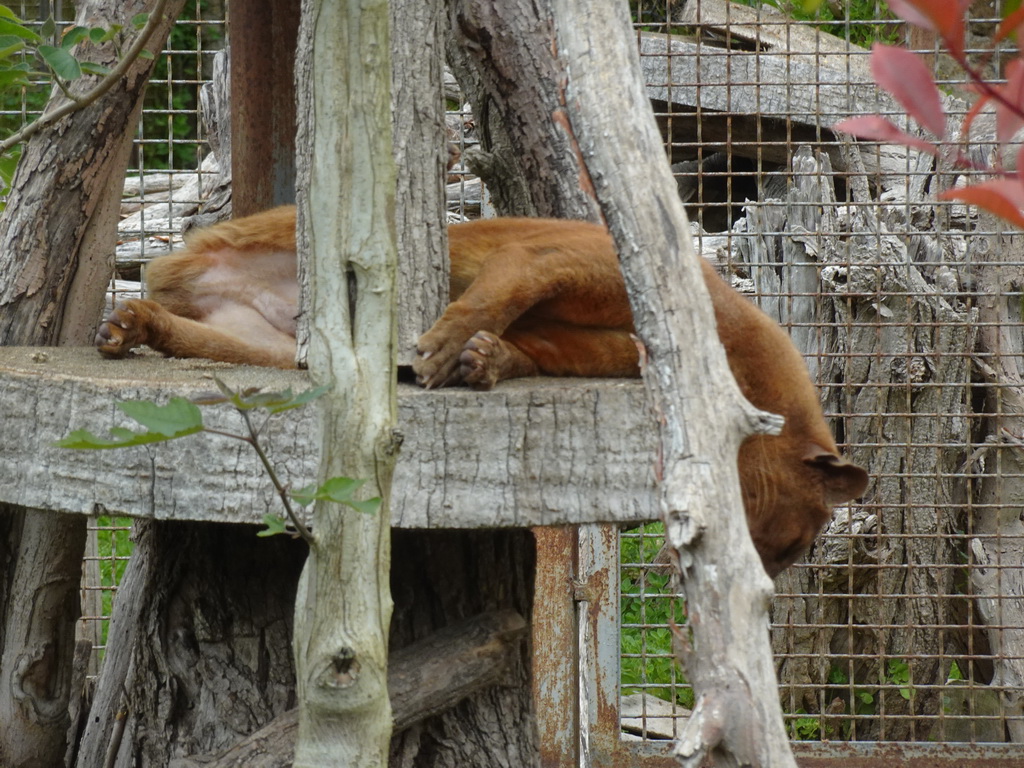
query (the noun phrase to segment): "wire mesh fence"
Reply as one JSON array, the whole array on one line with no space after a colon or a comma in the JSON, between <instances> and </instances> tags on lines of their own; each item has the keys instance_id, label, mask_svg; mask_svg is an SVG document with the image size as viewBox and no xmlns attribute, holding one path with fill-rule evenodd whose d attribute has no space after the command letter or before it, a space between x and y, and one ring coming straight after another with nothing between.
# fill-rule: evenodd
<instances>
[{"instance_id":1,"label":"wire mesh fence","mask_svg":"<svg viewBox=\"0 0 1024 768\"><path fill-rule=\"evenodd\" d=\"M1020 237L995 219L935 196L974 175L940 158L888 145L847 141L830 126L853 115L882 114L915 133L902 108L876 86L868 61L872 42L895 43L920 53L936 75L951 128L962 124L970 104L966 76L942 50L936 38L895 20L884 3L823 3L810 12L791 4L692 1L634 7L644 71L700 251L789 331L821 388L823 402L844 450L870 471L873 482L861 503L839 508L806 560L776 580L772 635L787 727L796 741L1019 742L1024 736L1024 620L1020 607L1024 544L1019 505L1019 374L1022 346ZM686 717L692 694L680 692L680 672L663 670L671 653L665 642L671 603L649 529L622 534L622 679L624 696L646 694L651 738L664 737L667 723ZM1013 50L992 42L994 29L1007 10L999 1L972 3L967 23L967 51L979 74L999 80ZM986 160L995 152L994 133L977 122L970 136L953 135L946 146Z\"/></svg>"}]
</instances>

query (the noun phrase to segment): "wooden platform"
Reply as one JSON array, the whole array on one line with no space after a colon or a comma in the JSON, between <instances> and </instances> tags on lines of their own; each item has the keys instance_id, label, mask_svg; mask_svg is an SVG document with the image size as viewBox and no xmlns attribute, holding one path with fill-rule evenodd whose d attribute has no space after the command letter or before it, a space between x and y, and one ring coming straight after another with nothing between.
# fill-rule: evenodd
<instances>
[{"instance_id":1,"label":"wooden platform","mask_svg":"<svg viewBox=\"0 0 1024 768\"><path fill-rule=\"evenodd\" d=\"M410 528L473 528L645 520L656 517L652 484L658 432L647 413L642 383L634 380L531 379L505 383L488 394L457 388L429 392L408 384L399 385L399 426L404 438L393 484L392 515L395 526ZM306 373L146 355L124 361L103 361L92 348L0 348L0 502L47 510L206 521L259 523L265 513L280 514L279 503L251 448L243 443L212 435L197 435L166 443L118 450L82 451L54 448L52 443L81 427L105 437L112 426L136 426L114 406L117 401L140 399L162 400L216 390L211 377L220 376L229 386L300 391L309 387ZM296 488L313 482L319 458L316 405L275 416L266 427L267 444L284 481ZM228 406L204 407L206 425L241 433L238 415Z\"/></svg>"}]
</instances>

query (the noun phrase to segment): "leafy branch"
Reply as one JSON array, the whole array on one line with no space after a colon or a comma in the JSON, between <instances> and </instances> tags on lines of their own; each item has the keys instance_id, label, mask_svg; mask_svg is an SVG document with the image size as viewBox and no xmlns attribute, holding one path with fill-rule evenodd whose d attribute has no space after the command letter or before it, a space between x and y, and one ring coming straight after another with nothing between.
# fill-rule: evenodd
<instances>
[{"instance_id":1,"label":"leafy branch","mask_svg":"<svg viewBox=\"0 0 1024 768\"><path fill-rule=\"evenodd\" d=\"M132 447L178 439L203 432L245 442L251 446L260 460L281 500L296 536L303 538L311 548L315 546L313 535L296 512L292 502L304 508L318 499L339 503L365 514L376 514L380 507L381 499L357 500L355 494L365 481L342 477L331 478L318 486L314 484L294 491L282 483L260 441L260 435L270 417L279 413L304 406L318 398L327 391L327 387L320 387L295 394L289 389L282 392L262 392L251 388L237 393L215 378L220 394L203 395L190 400L176 396L163 406L147 401L133 401L116 403L119 409L146 429L137 431L120 427L112 427L108 438L99 437L84 429L74 431L56 443L57 447L85 450L99 450ZM232 405L240 415L246 428L246 434L238 434L205 426L200 407L224 403ZM268 514L263 518L267 528L257 534L263 536L291 532L283 519ZM267 419L257 428L252 413L257 410L267 411Z\"/></svg>"},{"instance_id":2,"label":"leafy branch","mask_svg":"<svg viewBox=\"0 0 1024 768\"><path fill-rule=\"evenodd\" d=\"M994 166L980 165L959 149L950 150L947 120L940 91L928 67L920 57L905 49L876 43L872 48L871 69L876 83L896 100L919 125L936 138L929 140L906 132L878 114L856 117L836 123L832 129L864 139L903 145L938 156L949 156L955 167L984 171L996 178L941 192L938 197L943 200L956 200L980 207L1024 229L1024 147L1017 148L1013 170L1004 169L998 152ZM994 110L997 144L1005 150L1016 146L1014 138L1024 125L1024 54L1020 53L1006 65L1006 83L989 82L968 58L966 53L964 21L971 0L889 0L889 8L908 23L936 34L947 52L966 74L977 97L960 128L961 137L966 137L975 118L988 106ZM1005 16L994 34L995 45L1012 36L1017 38L1019 51L1024 39L1024 5Z\"/></svg>"},{"instance_id":3,"label":"leafy branch","mask_svg":"<svg viewBox=\"0 0 1024 768\"><path fill-rule=\"evenodd\" d=\"M95 102L117 83L139 57L153 56L144 48L163 18L167 0L158 0L151 13L138 15L132 19L131 25L140 31L129 48L112 69L90 62L80 62L69 50L86 39L95 44L110 42L121 32L122 27L115 25L108 29L100 27L89 28L78 26L72 27L63 35L60 47L42 44L47 32L53 34L52 19L45 24L41 35L26 27L7 6L0 5L0 62L33 46L43 60L57 86L68 99L64 104L45 113L16 133L0 142L0 153L4 153L70 114ZM0 87L28 84L30 75L34 74L26 63L0 70ZM103 78L84 95L78 96L71 93L69 83L85 74L99 75Z\"/></svg>"}]
</instances>

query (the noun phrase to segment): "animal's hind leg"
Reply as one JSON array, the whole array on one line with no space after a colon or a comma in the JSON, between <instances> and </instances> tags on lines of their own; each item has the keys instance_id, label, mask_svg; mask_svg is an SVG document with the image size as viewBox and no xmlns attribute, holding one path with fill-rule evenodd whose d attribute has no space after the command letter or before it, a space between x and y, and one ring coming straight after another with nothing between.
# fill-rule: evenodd
<instances>
[{"instance_id":1,"label":"animal's hind leg","mask_svg":"<svg viewBox=\"0 0 1024 768\"><path fill-rule=\"evenodd\" d=\"M458 379L475 389L488 390L501 380L542 374L555 376L634 377L639 375L637 343L629 331L590 328L554 323L537 323L526 327L513 326L500 338L485 331L478 332L467 341L459 358Z\"/></svg>"},{"instance_id":2,"label":"animal's hind leg","mask_svg":"<svg viewBox=\"0 0 1024 768\"><path fill-rule=\"evenodd\" d=\"M640 376L638 342L630 330L620 329L586 327L563 323L537 321L525 323L516 323L503 334L502 339L517 348L535 364L539 372L545 375L558 376L629 378Z\"/></svg>"},{"instance_id":3,"label":"animal's hind leg","mask_svg":"<svg viewBox=\"0 0 1024 768\"><path fill-rule=\"evenodd\" d=\"M540 371L534 361L517 347L486 331L478 331L466 343L459 357L458 380L477 390L489 390L500 380L538 375Z\"/></svg>"}]
</instances>

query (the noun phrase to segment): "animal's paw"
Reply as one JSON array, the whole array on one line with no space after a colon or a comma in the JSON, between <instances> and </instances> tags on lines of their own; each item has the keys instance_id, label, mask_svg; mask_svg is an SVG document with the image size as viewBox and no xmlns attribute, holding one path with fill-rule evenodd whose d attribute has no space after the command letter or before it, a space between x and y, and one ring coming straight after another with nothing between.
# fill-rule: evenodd
<instances>
[{"instance_id":1,"label":"animal's paw","mask_svg":"<svg viewBox=\"0 0 1024 768\"><path fill-rule=\"evenodd\" d=\"M504 360L508 355L504 344L498 336L486 331L477 331L465 344L459 358L459 376L469 386L477 390L491 390L500 379Z\"/></svg>"},{"instance_id":2,"label":"animal's paw","mask_svg":"<svg viewBox=\"0 0 1024 768\"><path fill-rule=\"evenodd\" d=\"M427 332L421 336L417 344L417 356L413 364L413 369L416 374L417 383L429 389L461 383L459 358L463 348L473 331L464 327L461 323L450 322L447 318L442 318Z\"/></svg>"},{"instance_id":3,"label":"animal's paw","mask_svg":"<svg viewBox=\"0 0 1024 768\"><path fill-rule=\"evenodd\" d=\"M147 325L152 313L144 300L118 301L113 310L100 324L94 339L94 343L101 355L108 358L123 358L135 347L148 341Z\"/></svg>"}]
</instances>

